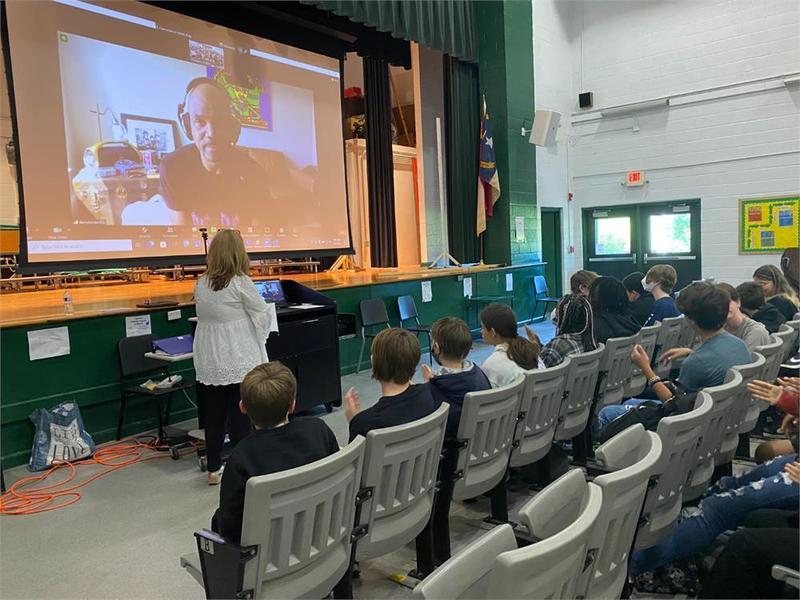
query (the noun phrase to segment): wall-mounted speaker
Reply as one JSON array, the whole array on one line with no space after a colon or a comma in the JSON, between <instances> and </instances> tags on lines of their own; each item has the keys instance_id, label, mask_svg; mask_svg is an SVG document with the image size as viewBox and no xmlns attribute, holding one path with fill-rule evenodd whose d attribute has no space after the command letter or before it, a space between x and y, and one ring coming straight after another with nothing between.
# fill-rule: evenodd
<instances>
[{"instance_id":1,"label":"wall-mounted speaker","mask_svg":"<svg viewBox=\"0 0 800 600\"><path fill-rule=\"evenodd\" d=\"M591 92L578 93L579 107L582 109L593 108L593 93Z\"/></svg>"},{"instance_id":2,"label":"wall-mounted speaker","mask_svg":"<svg viewBox=\"0 0 800 600\"><path fill-rule=\"evenodd\" d=\"M560 123L560 113L546 110L537 110L534 117L529 143L539 146L550 146L554 143L557 129Z\"/></svg>"}]
</instances>

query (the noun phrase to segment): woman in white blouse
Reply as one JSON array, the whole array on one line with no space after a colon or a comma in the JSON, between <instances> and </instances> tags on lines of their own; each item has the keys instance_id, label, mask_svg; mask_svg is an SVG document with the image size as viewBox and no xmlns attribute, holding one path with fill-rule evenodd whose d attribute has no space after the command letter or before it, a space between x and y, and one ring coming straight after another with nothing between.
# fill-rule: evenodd
<instances>
[{"instance_id":1,"label":"woman in white blouse","mask_svg":"<svg viewBox=\"0 0 800 600\"><path fill-rule=\"evenodd\" d=\"M227 429L232 446L251 433L250 419L239 410L239 387L246 374L255 367L268 361L266 350L266 339L273 324L274 313L261 296L248 276L250 263L242 238L238 231L228 229L219 231L213 239L208 252L206 273L197 282L194 293L198 322L194 339L194 361L196 374L198 399L205 409L205 431L209 485L219 484L222 476L221 454Z\"/></svg>"}]
</instances>

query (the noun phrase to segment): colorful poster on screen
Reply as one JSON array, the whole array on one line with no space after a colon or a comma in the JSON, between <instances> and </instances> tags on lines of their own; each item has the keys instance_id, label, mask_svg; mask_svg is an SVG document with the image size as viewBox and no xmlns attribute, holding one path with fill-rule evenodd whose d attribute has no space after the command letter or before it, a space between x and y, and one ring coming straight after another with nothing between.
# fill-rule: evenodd
<instances>
[{"instance_id":1,"label":"colorful poster on screen","mask_svg":"<svg viewBox=\"0 0 800 600\"><path fill-rule=\"evenodd\" d=\"M785 248L800 246L800 196L740 199L740 254L768 254L781 253Z\"/></svg>"}]
</instances>

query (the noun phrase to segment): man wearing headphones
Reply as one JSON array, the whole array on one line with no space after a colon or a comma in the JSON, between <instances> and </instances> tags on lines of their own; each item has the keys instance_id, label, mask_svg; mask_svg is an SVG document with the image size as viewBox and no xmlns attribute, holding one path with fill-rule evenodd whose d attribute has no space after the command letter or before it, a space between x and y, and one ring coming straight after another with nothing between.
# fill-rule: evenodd
<instances>
[{"instance_id":1,"label":"man wearing headphones","mask_svg":"<svg viewBox=\"0 0 800 600\"><path fill-rule=\"evenodd\" d=\"M257 162L236 146L241 126L231 110L231 101L227 91L221 84L209 78L202 77L191 80L187 86L184 102L178 106L179 123L185 134L192 142L165 156L162 161L160 174L161 194L171 209L182 213L186 224L203 225L237 226L258 223L260 217L274 208L268 175Z\"/></svg>"}]
</instances>

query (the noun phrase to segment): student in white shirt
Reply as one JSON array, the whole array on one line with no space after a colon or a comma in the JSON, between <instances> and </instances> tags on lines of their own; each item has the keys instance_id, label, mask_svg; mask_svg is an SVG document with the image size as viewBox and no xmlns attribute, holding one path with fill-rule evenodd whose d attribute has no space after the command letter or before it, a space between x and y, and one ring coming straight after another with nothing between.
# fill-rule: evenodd
<instances>
[{"instance_id":1,"label":"student in white shirt","mask_svg":"<svg viewBox=\"0 0 800 600\"><path fill-rule=\"evenodd\" d=\"M510 306L493 303L488 306L480 313L481 331L484 342L495 346L495 350L482 365L482 369L493 387L499 387L510 384L520 373L537 367L540 346L534 342L518 335L516 316Z\"/></svg>"},{"instance_id":2,"label":"student in white shirt","mask_svg":"<svg viewBox=\"0 0 800 600\"><path fill-rule=\"evenodd\" d=\"M250 419L239 410L240 391L239 387L246 374L255 367L267 362L266 339L276 320L274 306L266 303L255 287L248 274L250 261L239 231L225 229L219 231L212 240L207 257L207 271L197 282L194 293L198 323L195 334L193 352L197 383L198 400L205 410L205 432L209 485L219 485L222 475L221 456L226 430L234 446L251 432Z\"/></svg>"}]
</instances>

